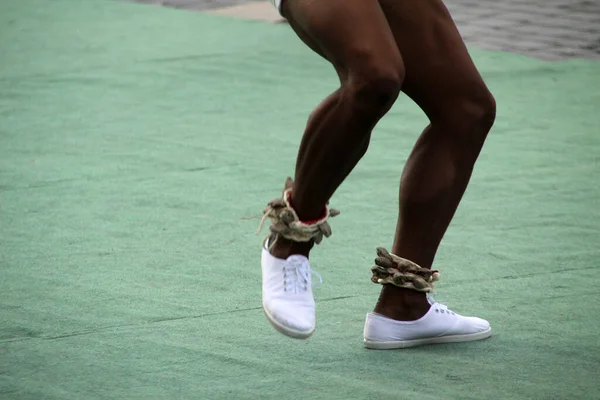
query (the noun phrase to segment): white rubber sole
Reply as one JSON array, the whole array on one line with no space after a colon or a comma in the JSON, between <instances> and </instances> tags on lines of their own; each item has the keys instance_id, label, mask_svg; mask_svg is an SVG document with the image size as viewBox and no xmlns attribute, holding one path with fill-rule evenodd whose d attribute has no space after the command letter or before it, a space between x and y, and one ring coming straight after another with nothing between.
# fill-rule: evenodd
<instances>
[{"instance_id":1,"label":"white rubber sole","mask_svg":"<svg viewBox=\"0 0 600 400\"><path fill-rule=\"evenodd\" d=\"M272 326L279 332L289 337L296 339L306 339L313 335L315 329L307 332L299 331L293 329L285 326L280 323L274 319L268 311L263 306L263 310L265 315Z\"/></svg>"},{"instance_id":2,"label":"white rubber sole","mask_svg":"<svg viewBox=\"0 0 600 400\"><path fill-rule=\"evenodd\" d=\"M381 350L406 348L415 347L423 345L447 343L467 342L481 340L491 337L491 328L486 329L488 330L471 334L458 335L434 337L421 339L398 341L372 341L364 338L364 347L371 349L377 349Z\"/></svg>"}]
</instances>

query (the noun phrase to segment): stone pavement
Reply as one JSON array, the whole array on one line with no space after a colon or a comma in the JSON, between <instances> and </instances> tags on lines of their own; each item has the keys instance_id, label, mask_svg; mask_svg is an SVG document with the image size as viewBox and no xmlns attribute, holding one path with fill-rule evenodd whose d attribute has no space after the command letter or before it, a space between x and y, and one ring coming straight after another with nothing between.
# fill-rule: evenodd
<instances>
[{"instance_id":1,"label":"stone pavement","mask_svg":"<svg viewBox=\"0 0 600 400\"><path fill-rule=\"evenodd\" d=\"M491 50L501 50L519 53L538 58L551 60L569 58L583 58L600 60L600 0L501 0L447 0L447 4L465 40L468 44Z\"/></svg>"},{"instance_id":2,"label":"stone pavement","mask_svg":"<svg viewBox=\"0 0 600 400\"><path fill-rule=\"evenodd\" d=\"M446 2L466 42L484 49L509 51L547 60L553 60L571 58L580 58L600 60L600 0L447 0ZM274 22L282 21L268 1L230 0L130 0L145 3L157 4L170 7L232 15L232 16L266 20Z\"/></svg>"}]
</instances>

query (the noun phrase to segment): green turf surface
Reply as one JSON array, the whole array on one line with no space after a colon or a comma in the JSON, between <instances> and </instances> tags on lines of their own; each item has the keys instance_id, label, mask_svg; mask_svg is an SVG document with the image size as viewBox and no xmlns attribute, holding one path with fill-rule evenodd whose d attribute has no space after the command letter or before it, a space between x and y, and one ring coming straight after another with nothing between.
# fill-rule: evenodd
<instances>
[{"instance_id":1,"label":"green turf surface","mask_svg":"<svg viewBox=\"0 0 600 400\"><path fill-rule=\"evenodd\" d=\"M264 204L279 193L285 177L293 172L295 154L306 118L315 104L336 86L333 70L301 45L287 26L249 22L161 8L104 1L22 0L0 2L0 399L490 399L598 399L598 367L600 360L599 318L600 200L600 63L578 61L546 63L514 55L473 50L473 56L498 101L498 120L480 159L471 185L439 253L436 266L442 273L436 296L458 311L489 318L496 335L488 341L396 351L369 351L362 348L362 324L380 289L368 281L375 246L390 246L397 210L397 182L404 161L427 119L404 97L377 128L370 151L331 202L344 213L333 221L334 235L313 253L314 268L323 276L324 284L316 289L319 325L314 337L304 342L285 338L272 329L260 311L260 238L254 235Z\"/></svg>"}]
</instances>

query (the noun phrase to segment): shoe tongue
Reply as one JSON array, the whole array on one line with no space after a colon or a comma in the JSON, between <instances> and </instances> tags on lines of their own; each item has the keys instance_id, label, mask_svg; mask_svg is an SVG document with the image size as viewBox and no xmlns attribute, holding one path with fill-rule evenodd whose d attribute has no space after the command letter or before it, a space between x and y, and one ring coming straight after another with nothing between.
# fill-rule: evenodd
<instances>
[{"instance_id":1,"label":"shoe tongue","mask_svg":"<svg viewBox=\"0 0 600 400\"><path fill-rule=\"evenodd\" d=\"M292 255L287 258L287 261L291 262L295 264L301 264L308 263L308 258L302 255Z\"/></svg>"},{"instance_id":2,"label":"shoe tongue","mask_svg":"<svg viewBox=\"0 0 600 400\"><path fill-rule=\"evenodd\" d=\"M428 293L427 297L426 297L429 304L432 305L436 303L434 298L433 295L429 294Z\"/></svg>"}]
</instances>

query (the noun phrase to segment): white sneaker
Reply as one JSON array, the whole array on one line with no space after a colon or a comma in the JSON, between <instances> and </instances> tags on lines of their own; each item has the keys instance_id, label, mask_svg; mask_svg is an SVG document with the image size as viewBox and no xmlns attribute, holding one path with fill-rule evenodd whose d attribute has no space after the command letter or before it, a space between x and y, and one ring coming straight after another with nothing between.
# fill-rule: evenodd
<instances>
[{"instance_id":1,"label":"white sneaker","mask_svg":"<svg viewBox=\"0 0 600 400\"><path fill-rule=\"evenodd\" d=\"M464 317L450 310L444 305L436 302L430 297L431 308L421 319L413 321L397 321L373 312L367 314L364 332L364 346L373 349L391 349L404 348L430 344L473 341L487 338L491 336L491 329L488 321L474 317Z\"/></svg>"},{"instance_id":2,"label":"white sneaker","mask_svg":"<svg viewBox=\"0 0 600 400\"><path fill-rule=\"evenodd\" d=\"M283 334L295 338L304 339L310 337L315 329L315 303L312 291L312 281L309 261L306 257L299 255L293 255L285 260L274 257L263 247L261 260L262 270L262 297L264 313L273 327Z\"/></svg>"}]
</instances>

